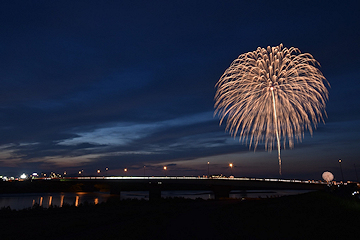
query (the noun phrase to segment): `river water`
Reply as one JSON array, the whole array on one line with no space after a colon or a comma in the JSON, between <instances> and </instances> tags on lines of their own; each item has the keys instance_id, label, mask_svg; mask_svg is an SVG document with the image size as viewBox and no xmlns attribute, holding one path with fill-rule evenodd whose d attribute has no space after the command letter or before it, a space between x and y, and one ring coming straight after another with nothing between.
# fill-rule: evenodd
<instances>
[{"instance_id":1,"label":"river water","mask_svg":"<svg viewBox=\"0 0 360 240\"><path fill-rule=\"evenodd\" d=\"M12 209L19 210L33 207L34 205L46 208L53 206L61 207L65 205L73 205L77 206L86 202L90 204L97 204L102 202L106 202L109 198L132 199L142 199L149 200L149 195L147 191L132 192L121 192L121 196L108 193L93 192L55 193L32 193L10 194L0 194L0 208L9 207ZM245 197L250 198L259 198L276 197L288 195L292 195L304 193L310 191L296 190L257 190L255 191L249 190L245 192L241 191L232 191L230 194L230 198L241 198ZM182 197L192 199L200 198L205 200L210 199L214 199L214 194L210 191L162 191L162 197L166 198L169 197Z\"/></svg>"}]
</instances>

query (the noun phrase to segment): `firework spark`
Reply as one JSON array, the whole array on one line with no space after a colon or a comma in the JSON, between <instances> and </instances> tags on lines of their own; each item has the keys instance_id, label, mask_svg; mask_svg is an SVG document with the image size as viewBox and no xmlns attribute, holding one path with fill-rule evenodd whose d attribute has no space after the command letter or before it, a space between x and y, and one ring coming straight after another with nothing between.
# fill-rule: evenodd
<instances>
[{"instance_id":1,"label":"firework spark","mask_svg":"<svg viewBox=\"0 0 360 240\"><path fill-rule=\"evenodd\" d=\"M220 118L220 126L226 119L226 129L234 137L239 136L239 141L249 143L249 148L253 145L255 150L259 142L264 142L266 150L271 151L276 143L278 152L279 171L281 175L281 158L280 153L281 145L284 149L288 143L289 148L293 148L295 140L301 141L304 136L304 131L307 130L312 134L320 121L324 121L326 101L328 100L328 91L326 85L329 85L322 73L318 68L319 64L310 53L303 53L295 47L287 48L280 44L279 46L263 48L258 47L256 51L241 54L224 73L216 85L217 89L215 97L215 112Z\"/></svg>"}]
</instances>

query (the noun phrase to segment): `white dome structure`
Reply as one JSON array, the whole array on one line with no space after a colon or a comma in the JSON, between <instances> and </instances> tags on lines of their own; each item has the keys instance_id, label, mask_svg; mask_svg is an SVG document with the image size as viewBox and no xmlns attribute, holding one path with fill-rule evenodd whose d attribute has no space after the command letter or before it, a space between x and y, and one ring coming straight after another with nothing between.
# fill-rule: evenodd
<instances>
[{"instance_id":1,"label":"white dome structure","mask_svg":"<svg viewBox=\"0 0 360 240\"><path fill-rule=\"evenodd\" d=\"M322 177L325 181L330 182L334 179L334 175L330 172L326 171L322 174Z\"/></svg>"}]
</instances>

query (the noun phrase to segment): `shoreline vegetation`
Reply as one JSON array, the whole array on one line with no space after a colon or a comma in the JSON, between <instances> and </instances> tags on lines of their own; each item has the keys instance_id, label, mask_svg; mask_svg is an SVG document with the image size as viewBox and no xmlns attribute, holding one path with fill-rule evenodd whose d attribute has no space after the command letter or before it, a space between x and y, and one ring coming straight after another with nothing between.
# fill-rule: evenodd
<instances>
[{"instance_id":1,"label":"shoreline vegetation","mask_svg":"<svg viewBox=\"0 0 360 240\"><path fill-rule=\"evenodd\" d=\"M1 239L17 239L27 237L35 238L68 239L190 239L348 239L360 239L360 203L359 199L350 195L343 195L336 192L317 191L303 194L273 198L252 199L194 200L182 198L167 198L152 202L151 201L131 199L126 200L110 199L106 202L95 205L87 203L81 204L77 207L67 204L60 208L56 207L44 208L37 206L22 210L12 210L8 208L1 208L0 213Z\"/></svg>"}]
</instances>

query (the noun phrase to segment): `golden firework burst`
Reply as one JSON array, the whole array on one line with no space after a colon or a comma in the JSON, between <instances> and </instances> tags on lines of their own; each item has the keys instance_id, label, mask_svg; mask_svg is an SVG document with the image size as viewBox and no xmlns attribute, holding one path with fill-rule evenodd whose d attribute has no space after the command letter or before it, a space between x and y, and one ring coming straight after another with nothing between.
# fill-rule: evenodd
<instances>
[{"instance_id":1,"label":"golden firework burst","mask_svg":"<svg viewBox=\"0 0 360 240\"><path fill-rule=\"evenodd\" d=\"M328 100L328 91L326 85L330 86L318 68L319 64L310 53L303 53L296 47L287 48L280 44L279 46L263 48L258 47L256 51L245 53L235 59L216 84L217 90L215 96L215 114L219 115L221 124L226 120L226 129L234 137L239 136L239 141L249 143L250 149L253 144L255 151L259 142L264 142L266 150L271 151L277 142L279 166L279 171L281 175L281 162L280 149L288 144L291 149L294 145L294 140L301 141L304 136L304 131L307 130L312 134L320 121L324 121L326 101Z\"/></svg>"}]
</instances>

